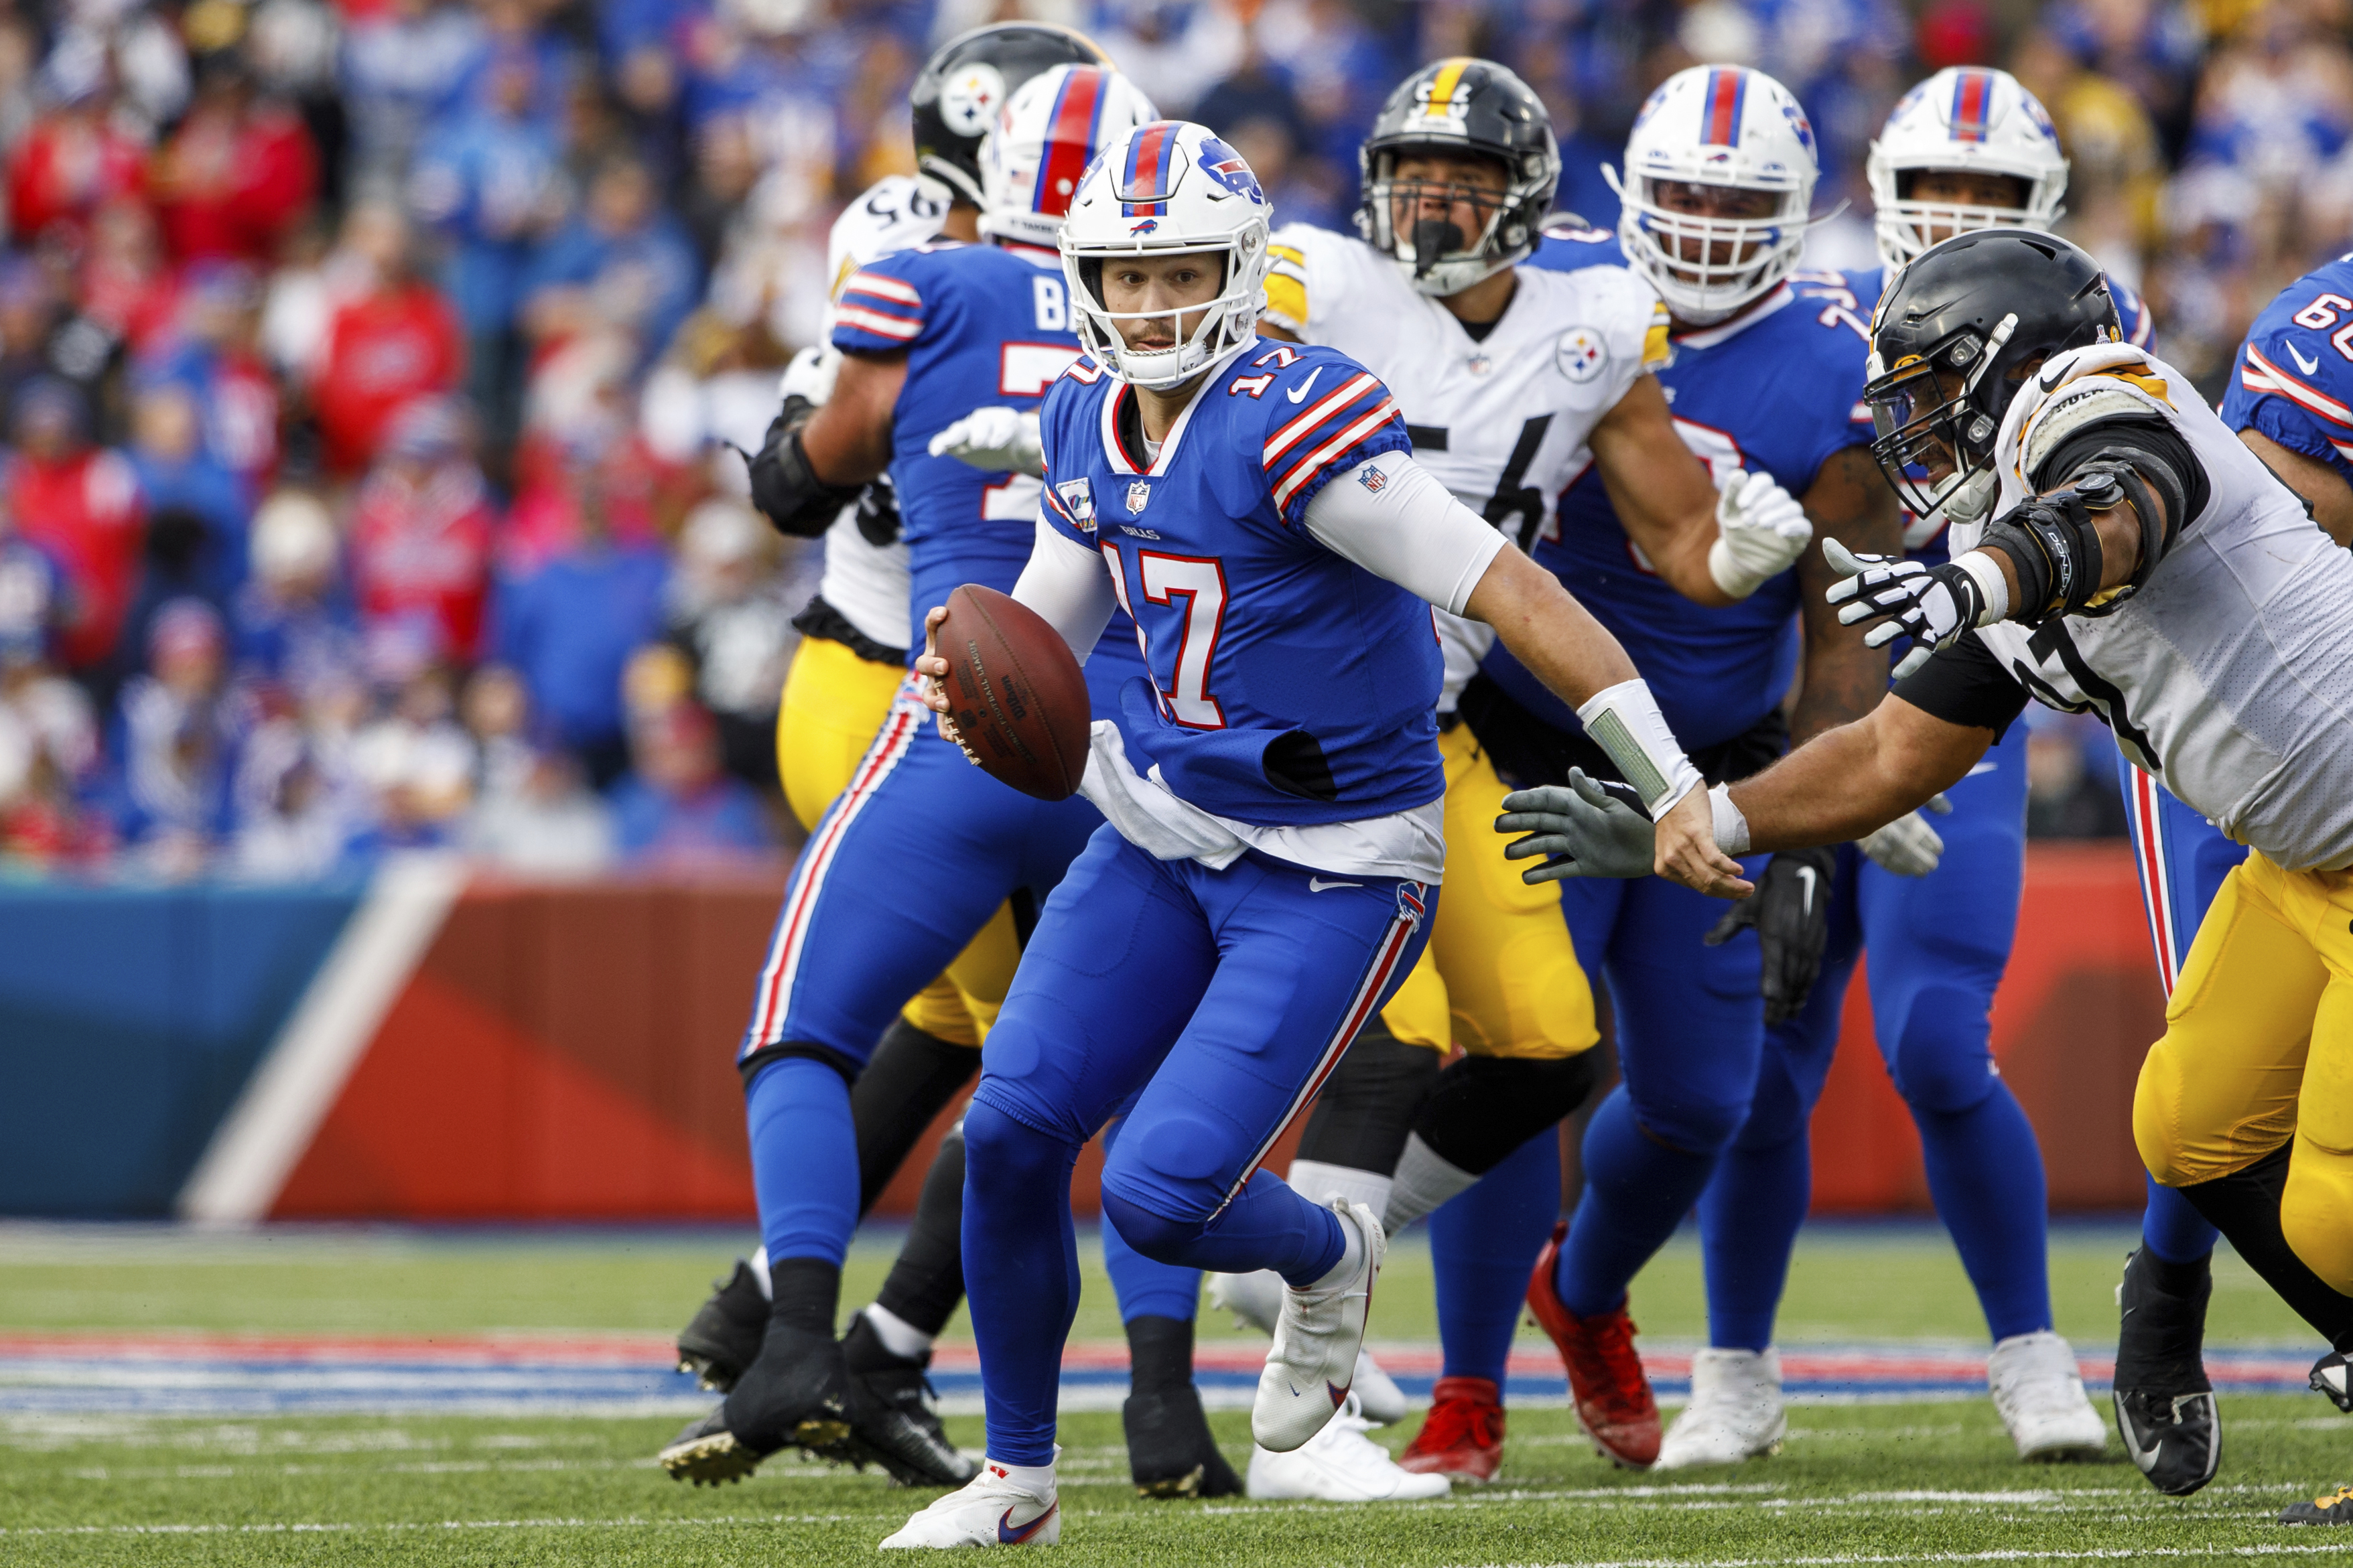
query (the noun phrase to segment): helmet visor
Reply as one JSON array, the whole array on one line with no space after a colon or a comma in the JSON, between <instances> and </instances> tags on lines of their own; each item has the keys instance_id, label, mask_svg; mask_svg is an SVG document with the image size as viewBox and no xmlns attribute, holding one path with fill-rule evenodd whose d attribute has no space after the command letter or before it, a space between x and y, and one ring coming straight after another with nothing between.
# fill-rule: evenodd
<instances>
[{"instance_id":1,"label":"helmet visor","mask_svg":"<svg viewBox=\"0 0 2353 1568\"><path fill-rule=\"evenodd\" d=\"M1918 516L1927 516L1986 462L1986 453L1967 437L1989 422L1969 404L1969 378L1916 359L1869 382L1862 394L1874 422L1873 458L1903 503Z\"/></svg>"}]
</instances>

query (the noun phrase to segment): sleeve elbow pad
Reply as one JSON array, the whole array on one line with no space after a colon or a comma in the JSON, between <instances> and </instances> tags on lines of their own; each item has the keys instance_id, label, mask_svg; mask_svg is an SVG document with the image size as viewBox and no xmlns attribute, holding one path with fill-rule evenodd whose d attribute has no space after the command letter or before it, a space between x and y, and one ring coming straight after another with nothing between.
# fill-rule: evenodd
<instances>
[{"instance_id":1,"label":"sleeve elbow pad","mask_svg":"<svg viewBox=\"0 0 2353 1568\"><path fill-rule=\"evenodd\" d=\"M2113 598L2088 609L2093 614L2106 614L2143 585L2189 521L2204 510L2211 498L2211 483L2201 462L2178 431L2159 419L2145 417L2105 421L2070 435L2039 468L2033 478L2038 489L2073 482L2094 511L2115 506L2117 500L2131 503L2140 524L2141 546L2135 574ZM2098 497L2103 490L2110 497L2104 506Z\"/></svg>"},{"instance_id":2,"label":"sleeve elbow pad","mask_svg":"<svg viewBox=\"0 0 2353 1568\"><path fill-rule=\"evenodd\" d=\"M829 485L818 477L803 446L802 430L815 408L799 397L788 397L769 430L762 449L749 466L754 503L780 532L793 537L814 538L823 534L844 507L858 497L860 487Z\"/></svg>"}]
</instances>

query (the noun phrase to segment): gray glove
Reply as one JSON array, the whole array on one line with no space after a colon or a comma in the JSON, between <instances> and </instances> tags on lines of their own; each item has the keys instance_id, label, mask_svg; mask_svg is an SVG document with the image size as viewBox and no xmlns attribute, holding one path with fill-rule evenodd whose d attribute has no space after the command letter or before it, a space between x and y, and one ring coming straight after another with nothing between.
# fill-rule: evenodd
<instances>
[{"instance_id":1,"label":"gray glove","mask_svg":"<svg viewBox=\"0 0 2353 1568\"><path fill-rule=\"evenodd\" d=\"M1514 792L1504 800L1504 812L1494 824L1499 834L1526 834L1505 847L1507 859L1547 857L1545 863L1522 872L1523 881L1531 884L1570 877L1637 878L1651 874L1654 862L1654 827L1647 815L1622 801L1579 769L1571 768L1567 787L1546 786Z\"/></svg>"},{"instance_id":2,"label":"gray glove","mask_svg":"<svg viewBox=\"0 0 2353 1568\"><path fill-rule=\"evenodd\" d=\"M1857 840L1857 847L1880 867L1896 875L1919 878L1936 870L1944 849L1943 838L1926 820L1923 812L1948 815L1953 808L1944 794L1933 796L1920 811L1909 812Z\"/></svg>"}]
</instances>

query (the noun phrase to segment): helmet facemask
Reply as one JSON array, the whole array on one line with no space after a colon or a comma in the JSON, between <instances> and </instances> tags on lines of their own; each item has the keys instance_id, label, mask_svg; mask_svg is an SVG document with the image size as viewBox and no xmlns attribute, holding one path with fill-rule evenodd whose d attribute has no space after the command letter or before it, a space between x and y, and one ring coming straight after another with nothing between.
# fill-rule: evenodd
<instances>
[{"instance_id":1,"label":"helmet facemask","mask_svg":"<svg viewBox=\"0 0 2353 1568\"><path fill-rule=\"evenodd\" d=\"M1959 497L1981 476L1990 477L1996 439L2014 387L1987 379L2019 321L2015 314L2005 317L1989 337L1968 329L1949 335L1926 355L1909 357L1892 370L1881 372L1875 352L1862 398L1872 411L1876 436L1870 449L1881 470L1905 507L1924 519Z\"/></svg>"},{"instance_id":2,"label":"helmet facemask","mask_svg":"<svg viewBox=\"0 0 2353 1568\"><path fill-rule=\"evenodd\" d=\"M1727 184L1725 189L1760 192L1774 197L1774 211L1757 219L1704 216L1671 209L1659 199L1662 185L1712 184L1707 182L1641 176L1630 193L1607 165L1603 173L1622 201L1620 237L1630 265L1651 283L1679 321L1700 327L1720 322L1771 291L1794 269L1808 232L1810 190Z\"/></svg>"},{"instance_id":3,"label":"helmet facemask","mask_svg":"<svg viewBox=\"0 0 2353 1568\"><path fill-rule=\"evenodd\" d=\"M1459 181L1398 177L1400 163L1467 155L1462 149L1440 144L1429 147L1382 147L1371 154L1358 221L1369 244L1398 262L1417 291L1437 298L1458 294L1531 254L1542 213L1529 207L1534 184L1542 184L1547 201L1553 183L1540 169L1536 178L1514 182L1508 163L1500 158L1471 153L1504 175L1502 187ZM1473 236L1454 220L1458 208L1469 206L1478 230Z\"/></svg>"},{"instance_id":4,"label":"helmet facemask","mask_svg":"<svg viewBox=\"0 0 2353 1568\"><path fill-rule=\"evenodd\" d=\"M2026 194L2019 205L1997 205L1921 198L1913 195L1922 175L1945 171L1933 167L1909 167L1891 170L1888 180L1897 194L1874 199L1874 236L1883 262L1892 268L1900 267L1936 244L1959 233L1989 228L2023 228L2048 232L2066 211L2054 194L2045 193L2037 180L2022 174L1973 169L1970 173L1992 173L2019 183Z\"/></svg>"}]
</instances>

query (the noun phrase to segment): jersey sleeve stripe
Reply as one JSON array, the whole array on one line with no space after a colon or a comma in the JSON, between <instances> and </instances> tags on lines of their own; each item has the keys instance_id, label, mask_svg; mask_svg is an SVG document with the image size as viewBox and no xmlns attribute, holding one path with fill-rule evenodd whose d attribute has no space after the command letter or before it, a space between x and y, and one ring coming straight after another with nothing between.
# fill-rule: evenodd
<instances>
[{"instance_id":1,"label":"jersey sleeve stripe","mask_svg":"<svg viewBox=\"0 0 2353 1568\"><path fill-rule=\"evenodd\" d=\"M846 304L838 309L837 325L899 342L912 342L921 333L921 321L880 313L859 307Z\"/></svg>"},{"instance_id":2,"label":"jersey sleeve stripe","mask_svg":"<svg viewBox=\"0 0 2353 1568\"><path fill-rule=\"evenodd\" d=\"M1366 372L1360 372L1303 414L1291 420L1270 437L1263 449L1263 464L1270 468L1293 447L1315 434L1318 427L1348 405L1380 386L1377 378Z\"/></svg>"},{"instance_id":3,"label":"jersey sleeve stripe","mask_svg":"<svg viewBox=\"0 0 2353 1568\"><path fill-rule=\"evenodd\" d=\"M1354 420L1294 464L1276 484L1272 497L1279 510L1286 507L1291 498L1302 484L1320 472L1328 461L1349 448L1392 418L1402 418L1393 399L1384 396L1378 405Z\"/></svg>"},{"instance_id":4,"label":"jersey sleeve stripe","mask_svg":"<svg viewBox=\"0 0 2353 1568\"><path fill-rule=\"evenodd\" d=\"M2340 426L2353 429L2353 408L2279 369L2251 343L2245 348L2247 364L2242 371L2242 381L2250 390L2278 392L2307 411Z\"/></svg>"},{"instance_id":5,"label":"jersey sleeve stripe","mask_svg":"<svg viewBox=\"0 0 2353 1568\"><path fill-rule=\"evenodd\" d=\"M923 304L920 296L913 287L901 280L868 272L860 272L849 279L843 289L844 295L861 294L920 309Z\"/></svg>"}]
</instances>

